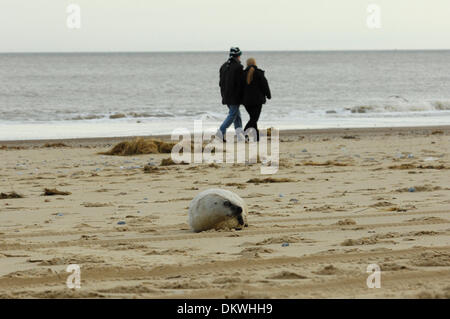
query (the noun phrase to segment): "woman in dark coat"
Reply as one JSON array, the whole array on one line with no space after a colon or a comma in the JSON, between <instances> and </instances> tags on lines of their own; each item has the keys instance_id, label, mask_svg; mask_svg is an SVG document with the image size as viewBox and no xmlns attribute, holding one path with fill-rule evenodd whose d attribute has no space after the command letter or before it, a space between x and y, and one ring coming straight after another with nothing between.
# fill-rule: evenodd
<instances>
[{"instance_id":1,"label":"woman in dark coat","mask_svg":"<svg viewBox=\"0 0 450 319\"><path fill-rule=\"evenodd\" d=\"M248 134L248 129L253 128L256 130L257 141L259 141L259 131L257 125L260 115L262 109L262 105L266 103L266 98L270 100L271 98L271 94L269 86L263 70L259 69L256 65L256 62L254 58L247 59L247 67L244 72L245 80L245 85L243 95L243 104L249 115L250 119L246 125L244 130Z\"/></svg>"}]
</instances>

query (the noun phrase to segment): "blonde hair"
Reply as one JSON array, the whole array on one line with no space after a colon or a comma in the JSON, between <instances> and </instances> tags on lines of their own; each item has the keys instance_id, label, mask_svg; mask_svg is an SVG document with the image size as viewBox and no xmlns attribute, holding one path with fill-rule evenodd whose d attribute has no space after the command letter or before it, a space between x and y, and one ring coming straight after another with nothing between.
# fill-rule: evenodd
<instances>
[{"instance_id":1,"label":"blonde hair","mask_svg":"<svg viewBox=\"0 0 450 319\"><path fill-rule=\"evenodd\" d=\"M250 83L254 80L253 79L255 68L250 68L247 75L247 84L252 84ZM250 58L246 60L247 66L247 67L254 66L256 66L256 62L254 58Z\"/></svg>"}]
</instances>

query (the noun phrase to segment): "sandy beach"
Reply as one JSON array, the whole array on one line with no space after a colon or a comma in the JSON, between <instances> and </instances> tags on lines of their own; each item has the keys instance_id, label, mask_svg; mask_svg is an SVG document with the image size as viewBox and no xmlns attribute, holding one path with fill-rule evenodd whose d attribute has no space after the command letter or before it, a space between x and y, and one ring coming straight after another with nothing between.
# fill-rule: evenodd
<instances>
[{"instance_id":1,"label":"sandy beach","mask_svg":"<svg viewBox=\"0 0 450 319\"><path fill-rule=\"evenodd\" d=\"M260 165L200 164L158 166L169 154L154 154L130 156L99 155L125 138L0 142L0 191L5 198L0 197L0 298L338 298L450 298L450 127L422 127L413 128L340 129L283 131L280 135L280 170L268 180L260 172ZM234 191L246 201L249 208L249 227L239 231L221 231L191 232L187 223L188 206L193 197L204 189L219 187ZM77 263L81 269L81 289L73 290L66 288L66 266ZM372 263L381 267L381 288L369 289L366 284L367 268ZM149 173L142 168L149 162L157 163L157 169ZM61 194L45 196L45 189L56 190ZM23 198L8 198L15 194ZM261 182L249 181L258 177Z\"/></svg>"}]
</instances>

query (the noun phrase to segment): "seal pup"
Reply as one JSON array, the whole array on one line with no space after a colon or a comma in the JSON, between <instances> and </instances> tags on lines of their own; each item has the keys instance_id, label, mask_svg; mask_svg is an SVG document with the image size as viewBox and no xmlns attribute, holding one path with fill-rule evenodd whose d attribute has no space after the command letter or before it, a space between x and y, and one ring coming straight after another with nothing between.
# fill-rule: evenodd
<instances>
[{"instance_id":1,"label":"seal pup","mask_svg":"<svg viewBox=\"0 0 450 319\"><path fill-rule=\"evenodd\" d=\"M191 202L189 206L189 224L192 231L199 232L211 229L241 229L247 226L247 217L248 209L246 204L243 199L236 194L230 191L222 189L209 189L197 195Z\"/></svg>"}]
</instances>

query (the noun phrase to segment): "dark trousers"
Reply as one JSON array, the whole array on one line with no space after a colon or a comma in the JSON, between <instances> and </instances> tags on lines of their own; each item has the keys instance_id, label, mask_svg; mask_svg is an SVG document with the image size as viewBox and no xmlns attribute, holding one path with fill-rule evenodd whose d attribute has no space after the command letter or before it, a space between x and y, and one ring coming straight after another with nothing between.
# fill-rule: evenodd
<instances>
[{"instance_id":1,"label":"dark trousers","mask_svg":"<svg viewBox=\"0 0 450 319\"><path fill-rule=\"evenodd\" d=\"M252 106L245 105L245 108L248 113L250 117L250 118L244 129L245 132L246 130L250 128L254 128L256 131L257 137L257 141L259 141L259 131L257 125L261 112L262 108L262 105L250 105Z\"/></svg>"}]
</instances>

